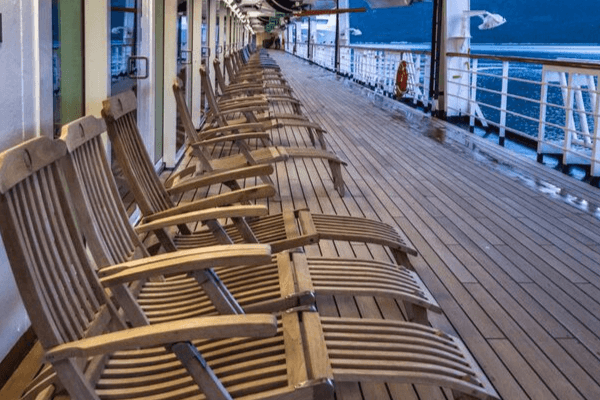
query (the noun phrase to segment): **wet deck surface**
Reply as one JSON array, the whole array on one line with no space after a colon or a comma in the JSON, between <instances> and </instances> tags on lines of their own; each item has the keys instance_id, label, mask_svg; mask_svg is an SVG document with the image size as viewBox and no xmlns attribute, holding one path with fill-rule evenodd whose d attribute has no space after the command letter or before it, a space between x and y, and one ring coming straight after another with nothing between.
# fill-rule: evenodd
<instances>
[{"instance_id":1,"label":"wet deck surface","mask_svg":"<svg viewBox=\"0 0 600 400\"><path fill-rule=\"evenodd\" d=\"M314 212L371 217L396 225L421 255L411 258L413 265L445 312L442 316L431 315L434 326L460 336L504 399L600 399L600 230L600 190L476 139L403 106L392 112L335 77L332 73L281 52L270 52L282 68L297 97L303 102L303 112L326 129L329 148L349 163L344 173L348 188L343 199L332 188L331 176L325 163L311 160L293 160L275 165L280 201L264 201L272 213L291 208L308 207ZM338 384L337 398L374 400L395 399L452 399L450 392L430 387L390 384ZM402 309L392 301L367 297L320 297L317 304L322 314L376 318L403 318ZM305 248L308 253L391 259L380 247L357 244L323 243ZM274 144L310 145L301 133L290 127L275 131ZM181 166L191 162L187 157Z\"/></svg>"},{"instance_id":2,"label":"wet deck surface","mask_svg":"<svg viewBox=\"0 0 600 400\"><path fill-rule=\"evenodd\" d=\"M312 165L293 167L293 163L278 167L282 207L308 206L315 211L366 216L389 222L401 229L421 255L412 259L414 266L444 310L444 317L434 319L434 324L459 334L504 399L600 399L600 221L599 216L600 190L474 138L407 108L391 111L380 106L327 71L281 52L271 52L284 71L307 115L327 129L329 147L349 163L345 175L348 185L347 196L342 199L331 191L324 166ZM398 317L391 304L374 299L356 298L352 299L328 299L320 304L320 312L392 318ZM413 389L395 386L364 385L344 387L342 398L382 399L387 398L416 398ZM341 255L369 255L364 246L336 247ZM448 395L417 388L418 398L427 399ZM282 134L290 135L291 128L281 129ZM381 257L374 248L371 256Z\"/></svg>"}]
</instances>

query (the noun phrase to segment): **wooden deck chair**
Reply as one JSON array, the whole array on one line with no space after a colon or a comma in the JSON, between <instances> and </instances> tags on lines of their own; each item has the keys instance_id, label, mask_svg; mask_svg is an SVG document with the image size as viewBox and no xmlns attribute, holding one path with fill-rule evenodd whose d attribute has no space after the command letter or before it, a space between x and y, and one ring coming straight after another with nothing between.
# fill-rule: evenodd
<instances>
[{"instance_id":1,"label":"wooden deck chair","mask_svg":"<svg viewBox=\"0 0 600 400\"><path fill-rule=\"evenodd\" d=\"M248 126L256 126L252 129L269 130L286 126L293 127L306 128L313 146L318 142L323 150L328 149L324 136L326 132L321 126L309 120L303 115L296 113L271 113L268 104L268 99L253 97L247 101L243 99L234 98L222 103L217 101L214 90L205 68L201 66L200 71L202 86L209 104L209 108L203 130L203 137L213 134L214 125L219 129L224 129L228 126L235 126L241 129L243 124L253 124ZM242 114L242 118L233 119L229 117ZM177 86L181 85L176 81Z\"/></svg>"},{"instance_id":2,"label":"wooden deck chair","mask_svg":"<svg viewBox=\"0 0 600 400\"><path fill-rule=\"evenodd\" d=\"M440 312L439 307L415 272L379 261L335 258L305 257L294 255L294 262L311 283L312 289L281 298L279 267L275 262L249 268L214 268L219 280L206 271L195 272L195 276L184 279L159 280L136 282L132 295L141 300L140 305L150 322L163 322L218 312L222 314L250 312L273 312L306 305L317 295L354 295L360 292L365 295L388 297L404 302L407 318L422 323L427 323L427 310ZM88 115L62 127L61 139L67 143L70 165L64 167L70 193L79 200L74 208L86 242L101 272L104 267L149 256L129 223L110 170L100 135L106 129L103 121ZM290 269L286 254L278 263L286 263L281 268ZM194 290L194 279L203 290ZM235 291L235 297L227 289L231 286Z\"/></svg>"},{"instance_id":3,"label":"wooden deck chair","mask_svg":"<svg viewBox=\"0 0 600 400\"><path fill-rule=\"evenodd\" d=\"M242 167L246 165L253 165L269 163L284 162L291 158L311 158L322 159L327 162L330 168L334 187L343 198L345 191L345 184L343 180L342 167L345 163L332 153L326 150L306 148L277 146L261 147L255 150L251 149L247 142L250 138L268 139L268 135L260 132L246 132L247 124L228 126L224 120L222 122L230 131L225 135L209 139L202 139L224 132L223 127L204 131L199 134L194 128L182 91L179 85L175 82L173 89L177 107L188 142L192 148L192 153L201 163L195 167L189 168L174 175L167 183L167 187L191 175L197 176L205 171L213 172ZM231 155L218 158L213 158L210 151L216 144L222 144L228 142L234 143L241 152L235 155ZM263 183L273 183L267 176L262 176ZM242 130L238 134L237 129Z\"/></svg>"},{"instance_id":4,"label":"wooden deck chair","mask_svg":"<svg viewBox=\"0 0 600 400\"><path fill-rule=\"evenodd\" d=\"M256 62L250 61L250 63L246 63L239 60L238 55L232 54L228 56L226 68L230 81L237 82L244 80L255 79L267 80L287 86L287 82L284 77L278 65L272 60L260 60ZM227 63L233 69L230 71L227 67ZM228 74L232 72L232 76Z\"/></svg>"},{"instance_id":5,"label":"wooden deck chair","mask_svg":"<svg viewBox=\"0 0 600 400\"><path fill-rule=\"evenodd\" d=\"M464 398L494 399L498 397L460 341L437 330L406 322L321 317L313 312L285 312L278 319L269 315L246 315L196 318L126 329L92 271L70 211L72 207L56 164L65 153L64 143L39 137L0 155L0 209L5 217L0 222L0 227L17 284L45 354L72 399L142 398L201 398L202 393L207 399L333 399L333 384L345 381L377 381L439 385L450 388ZM165 265L131 264L116 267L101 280L105 286L114 287L153 273L166 271ZM258 261L270 258L267 246L247 245L243 256ZM201 261L196 260L171 272L201 268ZM224 260L231 259L231 251L225 251Z\"/></svg>"},{"instance_id":6,"label":"wooden deck chair","mask_svg":"<svg viewBox=\"0 0 600 400\"><path fill-rule=\"evenodd\" d=\"M154 221L160 218L170 217L169 222L176 222L179 226L180 232L173 238L178 248L190 248L215 244L215 234L222 232L203 230L192 233L185 224L188 218L184 213L201 209L203 202L207 207L236 204L233 193L229 202L223 201L219 204L211 198L196 200L192 203L176 206L160 181L146 151L135 121L136 100L133 94L124 93L104 100L102 112L118 163L121 167L136 201L144 217L144 224L137 230L160 231L164 226ZM396 229L385 223L364 218L313 213L307 210L291 210L278 214L259 218L249 221L243 219L235 220L225 231L234 242L253 241L270 244L275 252L315 243L322 239L352 241L378 244L388 247L399 265L410 266L408 254L417 255L416 250L406 244ZM186 185L180 184L178 190L184 190ZM170 193L181 193L172 189Z\"/></svg>"},{"instance_id":7,"label":"wooden deck chair","mask_svg":"<svg viewBox=\"0 0 600 400\"><path fill-rule=\"evenodd\" d=\"M302 128L306 128L313 146L318 141L324 153L326 150L326 144L324 136L325 132L319 125L308 120L301 116L296 116L293 114L275 114L273 119L271 116L266 117L259 113L265 110L264 106L241 102L237 104L233 102L233 107L227 107L224 112L221 105L217 102L212 85L205 70L202 66L200 72L203 88L209 105L211 118L206 122L213 121L217 128L206 127L201 130L198 140L212 137L216 134L225 131L244 129L255 125L244 125L247 124L257 124L262 123L265 130L276 127L287 126ZM243 113L245 120L229 120L227 116L238 113ZM178 81L174 90L180 90Z\"/></svg>"},{"instance_id":8,"label":"wooden deck chair","mask_svg":"<svg viewBox=\"0 0 600 400\"><path fill-rule=\"evenodd\" d=\"M204 394L208 399L255 398L275 399L298 398L319 398L321 388L331 386L320 379L311 381L295 371L304 367L295 363L305 350L282 328L278 328L276 318L271 315L247 315L206 317L126 329L91 268L71 214L57 162L66 152L65 143L42 137L27 142L0 155L0 207L3 217L0 222L0 229L16 282L34 329L60 382L72 399L98 400L118 397L123 398L199 398ZM271 259L268 246L253 245L254 255L245 249L244 257ZM302 381L295 381L287 376L300 376ZM194 269L200 268L201 262L196 259ZM207 362L201 354L211 354Z\"/></svg>"},{"instance_id":9,"label":"wooden deck chair","mask_svg":"<svg viewBox=\"0 0 600 400\"><path fill-rule=\"evenodd\" d=\"M274 86L265 82L261 83L235 83L231 82L227 84L221 70L219 61L216 57L213 63L214 69L217 80L217 87L219 94L219 101L222 105L224 100L243 100L249 96L261 96L271 104L276 103L284 103L289 105L292 109L294 114L301 115L300 101L289 94L290 91L288 86L280 85ZM281 94L272 94L267 92L274 89L283 89L285 92Z\"/></svg>"},{"instance_id":10,"label":"wooden deck chair","mask_svg":"<svg viewBox=\"0 0 600 400\"><path fill-rule=\"evenodd\" d=\"M235 69L234 74L245 71L249 71L253 72L257 71L261 72L265 72L272 75L281 76L279 65L271 58L269 57L267 53L255 53L251 55L248 52L247 48L231 54L231 67Z\"/></svg>"},{"instance_id":11,"label":"wooden deck chair","mask_svg":"<svg viewBox=\"0 0 600 400\"><path fill-rule=\"evenodd\" d=\"M235 69L235 72L241 72L242 69L251 71L256 70L261 70L276 73L280 70L279 65L269 56L267 52L255 52L251 53L248 47L246 47L235 53L233 53L232 65Z\"/></svg>"}]
</instances>

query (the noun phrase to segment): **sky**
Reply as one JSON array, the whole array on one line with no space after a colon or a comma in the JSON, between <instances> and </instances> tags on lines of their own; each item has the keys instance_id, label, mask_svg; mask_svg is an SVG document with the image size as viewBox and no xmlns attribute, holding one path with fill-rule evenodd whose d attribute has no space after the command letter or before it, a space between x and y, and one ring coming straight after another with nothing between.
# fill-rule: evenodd
<instances>
[{"instance_id":1,"label":"sky","mask_svg":"<svg viewBox=\"0 0 600 400\"><path fill-rule=\"evenodd\" d=\"M476 28L480 19L476 17L472 19L472 43L547 43L600 44L600 15L599 0L575 0L571 2L563 0L471 0L471 10L486 10L506 17L507 23L493 30L480 31ZM350 26L360 30L363 35L350 37L352 43L430 42L431 32L432 3L417 3L409 7L382 9L370 9L365 0L350 0L350 7L367 7L367 13L350 13Z\"/></svg>"}]
</instances>

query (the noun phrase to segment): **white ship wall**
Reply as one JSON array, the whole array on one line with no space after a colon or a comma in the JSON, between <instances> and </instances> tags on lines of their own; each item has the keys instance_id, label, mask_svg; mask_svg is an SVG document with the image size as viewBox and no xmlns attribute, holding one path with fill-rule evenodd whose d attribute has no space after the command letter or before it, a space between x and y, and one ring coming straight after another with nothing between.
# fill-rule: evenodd
<instances>
[{"instance_id":1,"label":"white ship wall","mask_svg":"<svg viewBox=\"0 0 600 400\"><path fill-rule=\"evenodd\" d=\"M0 45L0 87L3 94L0 98L0 151L38 135L52 135L52 79L51 0L14 0L0 2L0 12L2 16L2 41ZM7 354L30 325L29 321L17 291L9 264L2 243L0 246L0 359L4 359Z\"/></svg>"}]
</instances>

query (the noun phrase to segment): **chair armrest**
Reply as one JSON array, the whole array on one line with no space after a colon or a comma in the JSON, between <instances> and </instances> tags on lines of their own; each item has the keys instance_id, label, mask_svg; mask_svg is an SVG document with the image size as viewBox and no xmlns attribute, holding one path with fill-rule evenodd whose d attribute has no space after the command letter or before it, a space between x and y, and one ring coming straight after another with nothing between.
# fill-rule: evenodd
<instances>
[{"instance_id":1,"label":"chair armrest","mask_svg":"<svg viewBox=\"0 0 600 400\"><path fill-rule=\"evenodd\" d=\"M111 287L116 285L125 284L147 278L172 274L180 274L223 266L234 266L272 263L270 246L262 244L235 244L233 245L218 245L194 249L177 251L118 264L99 270L100 281L104 287Z\"/></svg>"},{"instance_id":2,"label":"chair armrest","mask_svg":"<svg viewBox=\"0 0 600 400\"><path fill-rule=\"evenodd\" d=\"M252 83L235 83L226 87L224 92L219 98L219 102L223 98L227 98L231 96L236 96L243 95L249 92L254 93L253 96L265 96L264 92L265 90L263 86L258 84Z\"/></svg>"},{"instance_id":3,"label":"chair armrest","mask_svg":"<svg viewBox=\"0 0 600 400\"><path fill-rule=\"evenodd\" d=\"M255 112L269 111L269 106L267 101L263 104L259 105L246 105L238 106L238 108L230 108L220 109L221 115L226 115L238 113L251 112Z\"/></svg>"},{"instance_id":4,"label":"chair armrest","mask_svg":"<svg viewBox=\"0 0 600 400\"><path fill-rule=\"evenodd\" d=\"M200 339L218 339L238 337L267 337L274 336L277 331L277 321L274 315L255 314L257 315L234 315L203 317L170 322L128 329L83 339L53 347L47 351L45 357L47 361L54 362L67 358L80 357L88 357L144 347L165 346L173 343L189 341Z\"/></svg>"},{"instance_id":5,"label":"chair armrest","mask_svg":"<svg viewBox=\"0 0 600 400\"><path fill-rule=\"evenodd\" d=\"M209 208L202 210L188 212L176 215L154 220L150 222L143 222L134 228L138 234L156 230L187 223L214 220L221 218L252 217L256 217L263 216L268 214L268 210L265 206L249 205L240 205L236 206L228 206Z\"/></svg>"},{"instance_id":6,"label":"chair armrest","mask_svg":"<svg viewBox=\"0 0 600 400\"><path fill-rule=\"evenodd\" d=\"M265 132L251 132L247 133L240 133L238 134L234 133L229 135L216 137L217 138L208 139L197 142L191 144L192 147L205 146L216 144L221 142L232 141L244 140L251 139L265 139L270 141L271 139L270 135Z\"/></svg>"},{"instance_id":7,"label":"chair armrest","mask_svg":"<svg viewBox=\"0 0 600 400\"><path fill-rule=\"evenodd\" d=\"M244 202L255 199L261 199L274 196L276 193L274 186L267 184L263 184L224 193L193 201L146 217L142 221L146 223L159 219L178 215L184 213L203 210L215 207L221 207Z\"/></svg>"},{"instance_id":8,"label":"chair armrest","mask_svg":"<svg viewBox=\"0 0 600 400\"><path fill-rule=\"evenodd\" d=\"M278 101L288 102L293 104L302 105L302 103L298 100L290 96L276 95L270 95L272 96L267 96L267 101L272 102L280 102Z\"/></svg>"},{"instance_id":9,"label":"chair armrest","mask_svg":"<svg viewBox=\"0 0 600 400\"><path fill-rule=\"evenodd\" d=\"M200 134L203 136L208 136L212 137L219 133L230 132L236 130L246 129L250 129L262 131L263 129L263 123L239 123L241 124L229 125L222 127L203 129L200 130Z\"/></svg>"},{"instance_id":10,"label":"chair armrest","mask_svg":"<svg viewBox=\"0 0 600 400\"><path fill-rule=\"evenodd\" d=\"M257 104L264 105L267 100L267 96L264 94L258 94L260 95L246 96L231 98L223 98L223 95L219 97L218 103L220 108L222 107L237 106L250 103L256 102ZM228 91L224 94L227 96L233 96L233 94ZM243 90L239 90L239 92L243 92Z\"/></svg>"},{"instance_id":11,"label":"chair armrest","mask_svg":"<svg viewBox=\"0 0 600 400\"><path fill-rule=\"evenodd\" d=\"M262 86L266 89L281 89L288 92L290 95L293 91L293 89L287 85L270 83L266 83Z\"/></svg>"},{"instance_id":12,"label":"chair armrest","mask_svg":"<svg viewBox=\"0 0 600 400\"><path fill-rule=\"evenodd\" d=\"M257 177L271 175L274 171L273 165L267 164L259 164L256 165L228 170L209 172L204 173L201 175L184 179L174 186L168 185L173 182L170 180L164 184L169 187L167 191L169 195L173 195L208 186L240 179L244 179L252 177ZM191 171L185 171L192 174L196 169L195 167L191 167Z\"/></svg>"},{"instance_id":13,"label":"chair armrest","mask_svg":"<svg viewBox=\"0 0 600 400\"><path fill-rule=\"evenodd\" d=\"M222 113L229 113L233 110L243 110L238 112L242 112L249 111L244 109L248 108L259 107L261 110L269 107L267 99L266 98L262 100L242 101L236 102L232 102L223 105L219 103L219 108Z\"/></svg>"}]
</instances>

